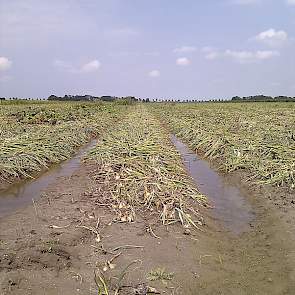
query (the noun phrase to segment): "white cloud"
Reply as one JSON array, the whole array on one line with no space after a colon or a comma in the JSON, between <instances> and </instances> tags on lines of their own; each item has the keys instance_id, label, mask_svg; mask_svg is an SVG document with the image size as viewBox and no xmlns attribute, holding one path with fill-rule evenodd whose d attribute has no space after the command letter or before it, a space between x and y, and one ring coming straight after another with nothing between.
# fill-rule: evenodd
<instances>
[{"instance_id":1,"label":"white cloud","mask_svg":"<svg viewBox=\"0 0 295 295\"><path fill-rule=\"evenodd\" d=\"M213 60L223 58L230 58L237 62L242 64L249 63L254 63L259 61L266 60L279 56L281 56L279 52L275 50L259 50L255 51L241 50L240 51L234 50L230 50L230 49L223 51L217 49L213 47L204 47L203 46L202 51L205 55L204 54L205 59L209 60Z\"/></svg>"},{"instance_id":2,"label":"white cloud","mask_svg":"<svg viewBox=\"0 0 295 295\"><path fill-rule=\"evenodd\" d=\"M205 59L212 60L219 58L221 55L219 51L216 48L208 46L202 48L202 52L205 53Z\"/></svg>"},{"instance_id":3,"label":"white cloud","mask_svg":"<svg viewBox=\"0 0 295 295\"><path fill-rule=\"evenodd\" d=\"M158 70L153 70L149 72L148 75L149 77L156 78L160 76L160 71Z\"/></svg>"},{"instance_id":4,"label":"white cloud","mask_svg":"<svg viewBox=\"0 0 295 295\"><path fill-rule=\"evenodd\" d=\"M294 5L295 7L295 0L286 0L287 5L291 5L290 6Z\"/></svg>"},{"instance_id":5,"label":"white cloud","mask_svg":"<svg viewBox=\"0 0 295 295\"><path fill-rule=\"evenodd\" d=\"M173 51L173 52L178 53L188 53L193 52L197 50L197 48L193 46L180 46L182 47L175 48Z\"/></svg>"},{"instance_id":6,"label":"white cloud","mask_svg":"<svg viewBox=\"0 0 295 295\"><path fill-rule=\"evenodd\" d=\"M5 71L11 68L12 62L6 57L0 57L0 71Z\"/></svg>"},{"instance_id":7,"label":"white cloud","mask_svg":"<svg viewBox=\"0 0 295 295\"><path fill-rule=\"evenodd\" d=\"M239 62L242 63L248 62L253 60L253 52L247 51L238 51L226 50L224 55L230 57Z\"/></svg>"},{"instance_id":8,"label":"white cloud","mask_svg":"<svg viewBox=\"0 0 295 295\"><path fill-rule=\"evenodd\" d=\"M263 51L256 51L255 55L254 53L256 59L262 60L269 59L275 57L280 56L280 53L277 51L265 50Z\"/></svg>"},{"instance_id":9,"label":"white cloud","mask_svg":"<svg viewBox=\"0 0 295 295\"><path fill-rule=\"evenodd\" d=\"M88 73L97 71L100 68L101 64L98 60L97 61L96 59L84 64L83 63L80 67L76 67L71 64L71 63L61 60L55 60L53 65L63 71L75 74L76 73Z\"/></svg>"},{"instance_id":10,"label":"white cloud","mask_svg":"<svg viewBox=\"0 0 295 295\"><path fill-rule=\"evenodd\" d=\"M184 57L180 57L182 58L178 58L176 61L176 64L180 66L187 66L191 64L191 62L188 58Z\"/></svg>"},{"instance_id":11,"label":"white cloud","mask_svg":"<svg viewBox=\"0 0 295 295\"><path fill-rule=\"evenodd\" d=\"M258 4L262 1L260 0L232 0L231 2L232 4L243 5L249 5Z\"/></svg>"},{"instance_id":12,"label":"white cloud","mask_svg":"<svg viewBox=\"0 0 295 295\"><path fill-rule=\"evenodd\" d=\"M219 52L215 51L213 52L207 53L205 56L206 59L211 60L217 59L220 55Z\"/></svg>"},{"instance_id":13,"label":"white cloud","mask_svg":"<svg viewBox=\"0 0 295 295\"><path fill-rule=\"evenodd\" d=\"M272 47L279 47L283 45L288 39L288 33L282 30L276 31L275 29L271 28L271 29L264 31L255 36L255 40L262 42Z\"/></svg>"},{"instance_id":14,"label":"white cloud","mask_svg":"<svg viewBox=\"0 0 295 295\"><path fill-rule=\"evenodd\" d=\"M202 48L202 52L208 53L207 52L215 51L217 49L214 47L210 46L206 46Z\"/></svg>"},{"instance_id":15,"label":"white cloud","mask_svg":"<svg viewBox=\"0 0 295 295\"><path fill-rule=\"evenodd\" d=\"M89 72L93 72L99 69L101 65L101 64L98 60L94 60L92 61L91 61L83 65L82 66L80 70L82 72L88 73Z\"/></svg>"},{"instance_id":16,"label":"white cloud","mask_svg":"<svg viewBox=\"0 0 295 295\"><path fill-rule=\"evenodd\" d=\"M278 56L281 54L277 51L270 51L272 50L266 51L238 51L226 50L224 54L224 56L232 58L234 60L239 63L243 64L248 63L252 63L273 58Z\"/></svg>"}]
</instances>

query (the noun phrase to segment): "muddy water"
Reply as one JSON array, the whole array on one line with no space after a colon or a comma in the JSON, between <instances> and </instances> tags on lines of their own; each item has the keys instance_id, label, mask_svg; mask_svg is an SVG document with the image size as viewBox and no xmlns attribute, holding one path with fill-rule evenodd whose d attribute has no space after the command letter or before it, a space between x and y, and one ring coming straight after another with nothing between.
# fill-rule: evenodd
<instances>
[{"instance_id":1,"label":"muddy water","mask_svg":"<svg viewBox=\"0 0 295 295\"><path fill-rule=\"evenodd\" d=\"M19 208L29 204L32 204L33 200L36 200L41 197L43 191L59 177L68 177L72 175L74 171L79 170L81 163L81 159L90 149L96 145L97 140L93 140L81 148L75 156L59 164L53 165L50 169L34 179L29 180L25 180L15 184L13 184L7 189L0 192L0 217L7 215L12 212Z\"/></svg>"},{"instance_id":2,"label":"muddy water","mask_svg":"<svg viewBox=\"0 0 295 295\"><path fill-rule=\"evenodd\" d=\"M179 139L173 135L172 137L172 141L182 156L184 163L189 173L194 180L201 193L207 196L210 202L214 207L212 211L215 218L219 220L224 226L228 230L236 234L242 233L248 230L250 226L250 222L254 219L254 215L253 210L250 204L247 200L247 192L242 189L239 185L235 183L228 177L222 175L212 169L207 161L201 159L197 154L193 152L183 143Z\"/></svg>"}]
</instances>

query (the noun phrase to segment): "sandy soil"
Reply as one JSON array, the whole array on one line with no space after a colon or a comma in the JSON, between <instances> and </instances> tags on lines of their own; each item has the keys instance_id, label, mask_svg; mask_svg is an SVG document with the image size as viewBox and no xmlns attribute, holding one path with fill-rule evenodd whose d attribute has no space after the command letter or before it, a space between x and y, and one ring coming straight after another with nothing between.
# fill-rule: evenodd
<instances>
[{"instance_id":1,"label":"sandy soil","mask_svg":"<svg viewBox=\"0 0 295 295\"><path fill-rule=\"evenodd\" d=\"M142 216L137 216L136 222L129 224L113 222L114 216L107 210L97 206L95 201L100 195L90 193L95 185L91 178L92 166L84 166L70 178L60 178L44 192L43 196L36 204L20 210L0 220L0 294L39 294L61 294L65 295L82 294L97 294L97 287L95 281L95 270L101 269L107 281L111 279L111 286L116 289L121 273L129 265L124 277L120 282L121 294L146 294L147 286L152 287L162 294L222 294L227 295L258 294L294 294L295 287L294 194L278 189L250 188L250 201L255 209L256 218L248 232L238 236L223 229L221 224L210 216L210 209L204 209L206 224L203 228L204 232L198 231L185 232L180 225L173 225L168 228L155 224L153 220L147 220ZM166 273L173 273L170 281L149 281L149 272L158 268L165 268Z\"/></svg>"}]
</instances>

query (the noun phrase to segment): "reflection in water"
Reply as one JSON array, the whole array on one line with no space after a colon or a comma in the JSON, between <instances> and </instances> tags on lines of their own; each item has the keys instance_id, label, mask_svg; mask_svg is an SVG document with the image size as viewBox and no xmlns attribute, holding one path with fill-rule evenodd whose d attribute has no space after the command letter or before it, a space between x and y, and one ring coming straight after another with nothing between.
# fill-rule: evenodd
<instances>
[{"instance_id":1,"label":"reflection in water","mask_svg":"<svg viewBox=\"0 0 295 295\"><path fill-rule=\"evenodd\" d=\"M96 140L92 140L91 142L79 150L79 151L74 157L59 164L55 165L47 171L35 179L21 181L20 183L14 184L4 191L0 191L0 217L1 217L19 208L32 203L32 199L36 200L41 197L42 192L52 183L59 177L69 177L80 167L81 163L81 159L90 149L96 145Z\"/></svg>"},{"instance_id":2,"label":"reflection in water","mask_svg":"<svg viewBox=\"0 0 295 295\"><path fill-rule=\"evenodd\" d=\"M226 177L219 174L211 168L208 162L201 159L184 144L173 135L172 137L172 141L182 156L184 163L190 175L194 180L201 193L207 196L209 200L214 207L213 212L214 216L223 223L226 228L237 234L244 232L248 230L250 221L254 219L254 215L251 206L247 200L246 193L238 185L233 183Z\"/></svg>"}]
</instances>

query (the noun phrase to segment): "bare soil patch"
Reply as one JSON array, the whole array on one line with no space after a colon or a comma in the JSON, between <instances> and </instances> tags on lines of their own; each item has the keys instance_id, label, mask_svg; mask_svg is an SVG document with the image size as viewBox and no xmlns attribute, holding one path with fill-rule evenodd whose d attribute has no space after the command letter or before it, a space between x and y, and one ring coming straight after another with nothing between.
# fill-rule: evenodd
<instances>
[{"instance_id":1,"label":"bare soil patch","mask_svg":"<svg viewBox=\"0 0 295 295\"><path fill-rule=\"evenodd\" d=\"M119 223L113 221L114 217L109 210L97 206L95 201L100 195L90 196L89 193L96 185L91 178L94 167L84 165L73 176L66 178L61 177L44 192L43 196L36 204L20 210L0 220L0 294L49 295L97 294L94 272L100 269L109 285L114 291L120 285L120 294L147 294L148 287L153 288L162 294L222 294L226 295L249 294L294 294L295 286L294 219L293 205L278 210L266 202L262 196L266 191L251 190L251 201L255 209L256 219L251 225L251 230L241 235L235 235L223 229L210 215L210 209L204 210L206 224L203 228L204 232L193 230L187 231L177 224L166 227L156 224L154 220L139 215L133 223ZM150 272L161 269L164 274L171 274L170 279L149 280ZM269 191L272 199L277 190ZM120 282L119 278L123 272L125 276ZM292 199L292 195L286 195L286 199ZM124 271L131 262L133 264Z\"/></svg>"}]
</instances>

